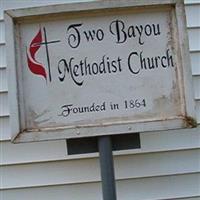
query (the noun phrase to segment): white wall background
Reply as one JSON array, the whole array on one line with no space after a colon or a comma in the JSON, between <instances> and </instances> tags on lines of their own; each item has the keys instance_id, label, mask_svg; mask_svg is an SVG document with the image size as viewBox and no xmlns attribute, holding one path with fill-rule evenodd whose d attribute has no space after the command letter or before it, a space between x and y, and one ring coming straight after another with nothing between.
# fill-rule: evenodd
<instances>
[{"instance_id":1,"label":"white wall background","mask_svg":"<svg viewBox=\"0 0 200 200\"><path fill-rule=\"evenodd\" d=\"M68 156L66 152L66 144L64 140L57 141L21 144L14 145L10 143L9 124L8 90L7 85L7 69L5 51L5 28L3 16L3 10L13 8L26 7L68 2L64 0L0 0L0 179L0 200L101 200L101 188L98 158L98 154L92 154L80 156ZM200 125L196 129L192 129L158 132L152 132L147 134L141 133L141 149L117 152L115 152L115 165L117 184L118 200L154 200L179 199L196 200L200 198ZM190 47L193 79L196 107L196 113L200 124L200 0L185 0Z\"/></svg>"}]
</instances>

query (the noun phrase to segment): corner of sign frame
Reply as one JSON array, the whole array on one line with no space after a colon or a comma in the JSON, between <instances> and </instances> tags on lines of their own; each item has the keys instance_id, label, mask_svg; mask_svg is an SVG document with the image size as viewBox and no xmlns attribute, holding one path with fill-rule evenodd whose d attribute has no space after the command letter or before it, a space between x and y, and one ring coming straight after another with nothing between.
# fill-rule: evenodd
<instances>
[{"instance_id":1,"label":"corner of sign frame","mask_svg":"<svg viewBox=\"0 0 200 200\"><path fill-rule=\"evenodd\" d=\"M15 134L17 135L12 135L11 138L11 143L15 144L18 143L17 140L19 136L19 134Z\"/></svg>"},{"instance_id":2,"label":"corner of sign frame","mask_svg":"<svg viewBox=\"0 0 200 200\"><path fill-rule=\"evenodd\" d=\"M187 128L196 128L198 125L197 120L193 117L189 116L185 116L184 119L186 127Z\"/></svg>"}]
</instances>

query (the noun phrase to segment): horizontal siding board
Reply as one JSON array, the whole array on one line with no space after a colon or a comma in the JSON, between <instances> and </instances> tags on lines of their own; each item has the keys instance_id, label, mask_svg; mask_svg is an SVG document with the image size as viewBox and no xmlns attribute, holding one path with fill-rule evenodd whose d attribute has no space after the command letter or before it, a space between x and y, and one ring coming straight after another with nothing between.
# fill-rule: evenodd
<instances>
[{"instance_id":1,"label":"horizontal siding board","mask_svg":"<svg viewBox=\"0 0 200 200\"><path fill-rule=\"evenodd\" d=\"M6 68L2 69L0 67L0 93L3 92L8 91L7 78L7 73Z\"/></svg>"},{"instance_id":2,"label":"horizontal siding board","mask_svg":"<svg viewBox=\"0 0 200 200\"><path fill-rule=\"evenodd\" d=\"M183 149L198 148L200 147L200 126L196 127L198 128L189 129L171 130L167 131L153 132L140 133L141 142L141 151L147 152L162 151L179 150Z\"/></svg>"},{"instance_id":3,"label":"horizontal siding board","mask_svg":"<svg viewBox=\"0 0 200 200\"><path fill-rule=\"evenodd\" d=\"M0 21L4 20L3 19L3 9L4 11L3 4L3 0L0 0Z\"/></svg>"},{"instance_id":4,"label":"horizontal siding board","mask_svg":"<svg viewBox=\"0 0 200 200\"><path fill-rule=\"evenodd\" d=\"M117 185L118 191L118 198L120 199L133 200L133 196L135 200L160 200L173 199L187 197L187 196L200 195L199 185L200 183L200 175L198 174L192 174L190 175L176 176L162 177L158 177L156 181L154 181L154 178L150 178L143 181L143 179L133 180L120 181Z\"/></svg>"},{"instance_id":5,"label":"horizontal siding board","mask_svg":"<svg viewBox=\"0 0 200 200\"><path fill-rule=\"evenodd\" d=\"M195 53L190 53L191 60L192 70L192 74L195 75L200 75L200 51Z\"/></svg>"},{"instance_id":6,"label":"horizontal siding board","mask_svg":"<svg viewBox=\"0 0 200 200\"><path fill-rule=\"evenodd\" d=\"M196 100L200 100L200 75L198 76L193 77L193 81L194 95Z\"/></svg>"},{"instance_id":7,"label":"horizontal siding board","mask_svg":"<svg viewBox=\"0 0 200 200\"><path fill-rule=\"evenodd\" d=\"M180 175L161 177L144 178L138 179L123 180L117 181L117 193L118 199L123 200L161 200L183 198L196 197L200 195L199 187L199 174L189 174L185 175ZM27 188L20 189L6 190L0 191L0 193L2 196L3 200L36 200L34 199L41 200L47 199L50 200L84 200L102 200L101 187L100 181L94 183L90 183L71 185L58 185L45 187ZM198 200L194 198L193 200Z\"/></svg>"},{"instance_id":8,"label":"horizontal siding board","mask_svg":"<svg viewBox=\"0 0 200 200\"><path fill-rule=\"evenodd\" d=\"M21 0L15 1L7 0L0 0L0 3L2 3L0 7L0 19L3 19L3 10L12 9L22 8L31 7L35 7L49 5L59 4L68 3L76 2L93 1L91 0L47 0L43 1L39 0Z\"/></svg>"},{"instance_id":9,"label":"horizontal siding board","mask_svg":"<svg viewBox=\"0 0 200 200\"><path fill-rule=\"evenodd\" d=\"M15 8L20 8L29 7L38 6L54 4L64 3L75 2L80 2L80 0L47 0L43 1L39 0L33 0L35 1L30 0L22 1L24 0L18 1L10 1L0 0L0 20L4 19L3 18L3 10ZM200 1L198 0L185 0L186 7L194 6L195 5L200 4Z\"/></svg>"},{"instance_id":10,"label":"horizontal siding board","mask_svg":"<svg viewBox=\"0 0 200 200\"><path fill-rule=\"evenodd\" d=\"M0 142L1 149L2 153L1 161L0 165L25 163L42 162L48 161L65 160L67 156L66 141L64 140L58 140L56 141L46 141L34 143L14 144L13 145L10 141L4 142Z\"/></svg>"},{"instance_id":11,"label":"horizontal siding board","mask_svg":"<svg viewBox=\"0 0 200 200\"><path fill-rule=\"evenodd\" d=\"M9 122L9 117L0 117L0 143L1 148L3 143L4 142L1 142L2 141L8 140L10 139L10 135ZM4 153L6 155L7 152L3 152L1 150L2 155ZM0 159L1 161L2 159L2 158Z\"/></svg>"},{"instance_id":12,"label":"horizontal siding board","mask_svg":"<svg viewBox=\"0 0 200 200\"><path fill-rule=\"evenodd\" d=\"M0 68L6 66L6 49L4 44L0 44Z\"/></svg>"},{"instance_id":13,"label":"horizontal siding board","mask_svg":"<svg viewBox=\"0 0 200 200\"><path fill-rule=\"evenodd\" d=\"M101 184L99 183L88 183L86 184L66 185L36 188L16 189L10 190L0 191L0 196L1 196L3 200L102 200L101 189Z\"/></svg>"},{"instance_id":14,"label":"horizontal siding board","mask_svg":"<svg viewBox=\"0 0 200 200\"><path fill-rule=\"evenodd\" d=\"M168 200L200 200L200 196L195 196L197 197L191 197L179 198L173 199L175 198L171 199Z\"/></svg>"},{"instance_id":15,"label":"horizontal siding board","mask_svg":"<svg viewBox=\"0 0 200 200\"><path fill-rule=\"evenodd\" d=\"M4 166L1 166L0 169L2 176L2 188L10 188L35 187L48 185L61 184L71 184L89 182L93 182L100 181L99 162L98 158L89 158L91 159L73 160L41 163ZM116 178L117 180L126 179L148 177L160 176L164 176L176 174L196 173L200 171L200 149L194 149L196 150L175 151L150 154L127 155L125 156L114 156Z\"/></svg>"},{"instance_id":16,"label":"horizontal siding board","mask_svg":"<svg viewBox=\"0 0 200 200\"><path fill-rule=\"evenodd\" d=\"M7 92L5 93L0 93L0 117L7 116L9 115L9 111L8 98L8 93Z\"/></svg>"},{"instance_id":17,"label":"horizontal siding board","mask_svg":"<svg viewBox=\"0 0 200 200\"><path fill-rule=\"evenodd\" d=\"M115 165L116 177L119 179L124 179L146 177L150 177L166 175L191 173L200 171L200 162L199 164L200 156L200 150L194 150L166 152L150 154L132 155L131 155L116 157L115 161Z\"/></svg>"},{"instance_id":18,"label":"horizontal siding board","mask_svg":"<svg viewBox=\"0 0 200 200\"><path fill-rule=\"evenodd\" d=\"M1 165L8 165L24 163L29 163L50 161L61 160L79 159L82 158L97 157L97 153L91 154L79 155L67 156L66 150L66 144L65 140L60 140L56 141L51 141L32 143L11 144L10 141L4 142L0 142L2 153ZM115 155L133 154L150 153L156 152L171 151L185 149L191 149L200 147L200 125L197 129L174 130L159 132L140 133L141 144L141 148L139 149L122 151L114 152Z\"/></svg>"},{"instance_id":19,"label":"horizontal siding board","mask_svg":"<svg viewBox=\"0 0 200 200\"><path fill-rule=\"evenodd\" d=\"M186 6L191 5L195 5L200 4L200 0L184 0L184 1L186 5Z\"/></svg>"},{"instance_id":20,"label":"horizontal siding board","mask_svg":"<svg viewBox=\"0 0 200 200\"><path fill-rule=\"evenodd\" d=\"M5 65L0 65L0 69L6 69L8 67Z\"/></svg>"},{"instance_id":21,"label":"horizontal siding board","mask_svg":"<svg viewBox=\"0 0 200 200\"><path fill-rule=\"evenodd\" d=\"M80 2L80 0L47 0L43 1L39 0L33 0L35 1L30 0L22 1L24 0L18 1L10 1L0 0L0 20L4 19L3 18L3 10L15 8L20 8L38 6L54 4L62 3L73 2ZM189 7L190 5L194 6L195 5L200 4L200 1L198 0L185 0L186 7Z\"/></svg>"},{"instance_id":22,"label":"horizontal siding board","mask_svg":"<svg viewBox=\"0 0 200 200\"><path fill-rule=\"evenodd\" d=\"M199 5L195 5L187 6L185 7L186 11L187 25L189 27L200 27L200 3Z\"/></svg>"},{"instance_id":23,"label":"horizontal siding board","mask_svg":"<svg viewBox=\"0 0 200 200\"><path fill-rule=\"evenodd\" d=\"M4 21L0 21L0 44L5 43L5 25Z\"/></svg>"},{"instance_id":24,"label":"horizontal siding board","mask_svg":"<svg viewBox=\"0 0 200 200\"><path fill-rule=\"evenodd\" d=\"M199 52L200 48L200 28L196 29L188 29L189 41L190 50L192 51L196 50L194 51L198 50Z\"/></svg>"},{"instance_id":25,"label":"horizontal siding board","mask_svg":"<svg viewBox=\"0 0 200 200\"><path fill-rule=\"evenodd\" d=\"M196 109L197 121L200 125L200 100L196 101L196 107L195 105Z\"/></svg>"}]
</instances>

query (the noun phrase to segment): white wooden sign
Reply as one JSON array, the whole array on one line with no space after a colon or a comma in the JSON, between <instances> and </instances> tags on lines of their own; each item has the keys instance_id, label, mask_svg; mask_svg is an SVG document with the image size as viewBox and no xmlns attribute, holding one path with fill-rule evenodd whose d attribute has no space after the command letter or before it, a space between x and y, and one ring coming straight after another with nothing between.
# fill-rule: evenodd
<instances>
[{"instance_id":1,"label":"white wooden sign","mask_svg":"<svg viewBox=\"0 0 200 200\"><path fill-rule=\"evenodd\" d=\"M6 11L5 15L7 28L8 56L10 83L11 121L13 129L13 141L20 142L92 136L111 134L116 134L145 131L162 130L194 126L195 122L194 117L190 67L183 1L176 1L166 0L162 1L111 1L51 6L45 7ZM16 86L16 90L12 90Z\"/></svg>"}]
</instances>

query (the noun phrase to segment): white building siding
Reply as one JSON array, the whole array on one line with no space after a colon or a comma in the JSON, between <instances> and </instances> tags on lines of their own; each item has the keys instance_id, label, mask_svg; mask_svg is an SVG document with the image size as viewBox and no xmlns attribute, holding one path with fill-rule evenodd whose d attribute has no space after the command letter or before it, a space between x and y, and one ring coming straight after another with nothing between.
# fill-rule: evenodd
<instances>
[{"instance_id":1,"label":"white building siding","mask_svg":"<svg viewBox=\"0 0 200 200\"><path fill-rule=\"evenodd\" d=\"M35 6L67 2L67 0L0 0L0 166L0 200L65 200L102 200L98 158L98 154L90 154L82 156L67 156L66 142L65 140L14 145L10 143L9 126L9 116L6 60L5 51L5 27L3 19L3 9ZM172 131L141 133L141 149L131 150L127 151L115 152L115 165L117 184L118 200L136 200L179 199L196 200L200 198L200 124L196 129L189 129ZM194 96L196 104L196 112L199 125L200 123L200 0L186 0L186 9L190 48L194 89Z\"/></svg>"},{"instance_id":2,"label":"white building siding","mask_svg":"<svg viewBox=\"0 0 200 200\"><path fill-rule=\"evenodd\" d=\"M199 177L194 174L186 174L181 176L177 175L162 177L143 178L137 179L122 180L117 182L118 200L133 200L137 199L144 200L159 200L163 199L168 200L199 200L199 192L197 187L191 187L191 185L199 183ZM5 199L13 200L20 199L37 200L42 200L46 199L51 200L102 200L100 187L100 183L93 182L93 183L76 184L68 185L58 185L42 187L30 188L15 189L9 190L4 190L2 197ZM190 188L190 190L187 189Z\"/></svg>"}]
</instances>

